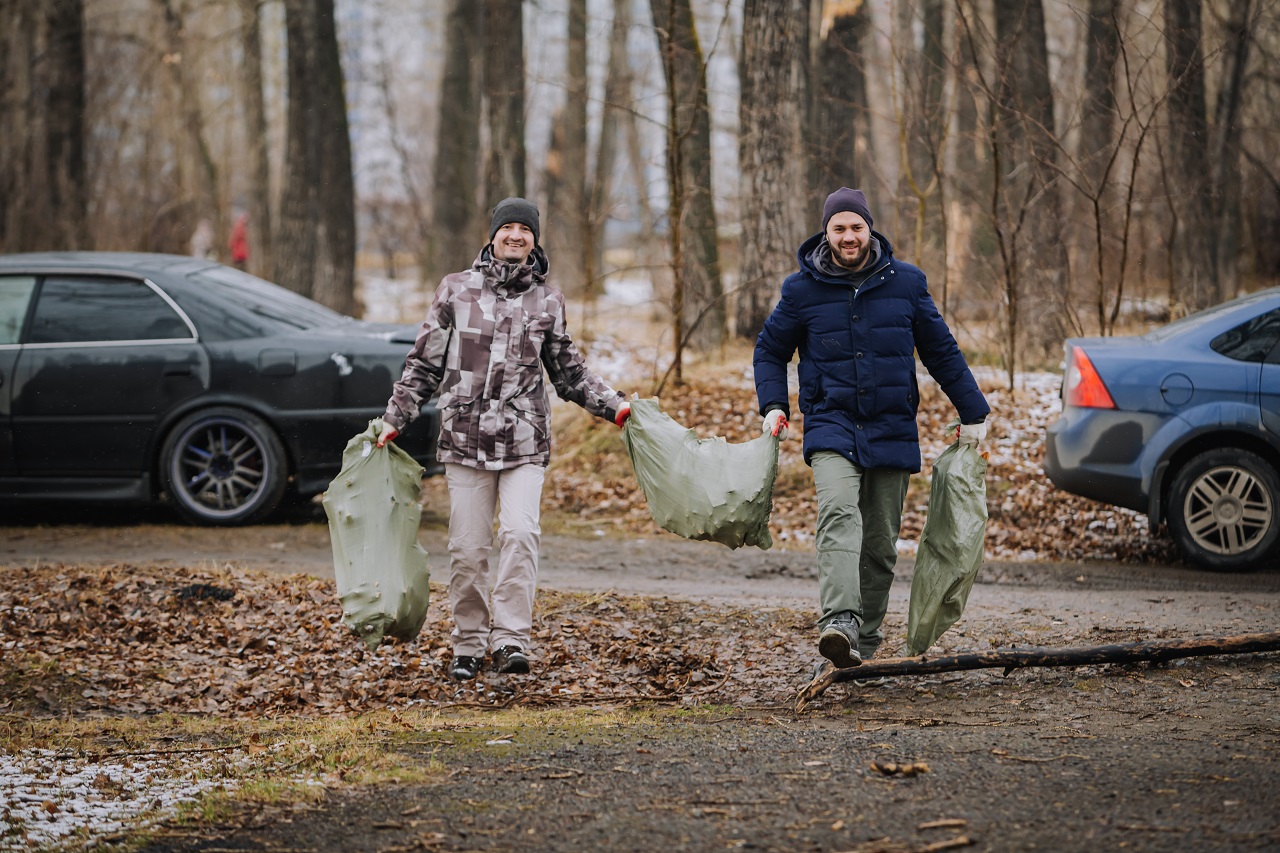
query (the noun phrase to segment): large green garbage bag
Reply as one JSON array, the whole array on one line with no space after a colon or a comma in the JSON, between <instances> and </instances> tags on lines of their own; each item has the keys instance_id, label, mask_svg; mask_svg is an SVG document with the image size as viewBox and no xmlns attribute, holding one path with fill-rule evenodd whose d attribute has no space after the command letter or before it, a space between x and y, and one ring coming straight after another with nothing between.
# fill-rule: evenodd
<instances>
[{"instance_id":1,"label":"large green garbage bag","mask_svg":"<svg viewBox=\"0 0 1280 853\"><path fill-rule=\"evenodd\" d=\"M427 614L429 599L429 572L426 553L416 539L422 510L418 504L423 468L407 453L390 442L380 450L375 443L383 425L381 419L373 419L366 430L351 439L344 450L342 468L321 499L329 522L336 580L345 623L374 651L386 635L407 641L418 636Z\"/></svg>"},{"instance_id":2,"label":"large green garbage bag","mask_svg":"<svg viewBox=\"0 0 1280 853\"><path fill-rule=\"evenodd\" d=\"M907 635L910 655L923 654L961 615L983 560L987 515L985 479L987 461L974 447L957 441L947 447L934 464L926 522L920 540L910 594Z\"/></svg>"},{"instance_id":3,"label":"large green garbage bag","mask_svg":"<svg viewBox=\"0 0 1280 853\"><path fill-rule=\"evenodd\" d=\"M722 438L701 439L661 411L658 399L633 400L622 437L653 519L663 528L688 539L716 541L735 549L746 544L768 549L773 545L768 527L778 458L778 438L767 435L741 444L730 444Z\"/></svg>"}]
</instances>

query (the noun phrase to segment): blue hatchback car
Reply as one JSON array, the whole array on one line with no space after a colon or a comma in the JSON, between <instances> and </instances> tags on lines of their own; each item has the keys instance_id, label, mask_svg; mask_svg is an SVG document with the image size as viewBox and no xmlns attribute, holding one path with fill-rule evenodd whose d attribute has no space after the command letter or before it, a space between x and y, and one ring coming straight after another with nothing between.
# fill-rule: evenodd
<instances>
[{"instance_id":1,"label":"blue hatchback car","mask_svg":"<svg viewBox=\"0 0 1280 853\"><path fill-rule=\"evenodd\" d=\"M1048 428L1044 469L1054 485L1068 492L1146 513L1154 528L1164 523L1185 557L1205 568L1232 572L1274 566L1280 558L1280 332L1280 288L1271 288L1204 310L1138 337L1078 338L1066 340L1062 415Z\"/></svg>"}]
</instances>

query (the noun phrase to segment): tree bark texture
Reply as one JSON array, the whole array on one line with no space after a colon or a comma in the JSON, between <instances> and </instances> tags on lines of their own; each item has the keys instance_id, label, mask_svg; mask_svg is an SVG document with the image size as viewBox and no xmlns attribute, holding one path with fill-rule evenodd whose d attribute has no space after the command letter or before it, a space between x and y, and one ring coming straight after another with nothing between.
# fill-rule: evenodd
<instances>
[{"instance_id":1,"label":"tree bark texture","mask_svg":"<svg viewBox=\"0 0 1280 853\"><path fill-rule=\"evenodd\" d=\"M0 251L71 250L89 248L85 162L85 26L82 0L9 0L0 7L0 23L8 37L6 55L0 58Z\"/></svg>"},{"instance_id":2,"label":"tree bark texture","mask_svg":"<svg viewBox=\"0 0 1280 853\"><path fill-rule=\"evenodd\" d=\"M485 204L492 206L505 197L513 196L524 197L526 192L526 155L524 135L525 89L525 66L523 28L523 0L484 0L484 73L483 78L487 140L485 151Z\"/></svg>"},{"instance_id":3,"label":"tree bark texture","mask_svg":"<svg viewBox=\"0 0 1280 853\"><path fill-rule=\"evenodd\" d=\"M482 203L477 200L480 179L477 153L480 149L480 92L483 54L482 33L484 7L473 0L451 0L446 25L446 57L440 104L440 121L433 175L432 200L433 242L427 280L434 283L452 272L468 269L487 238L488 212L499 199Z\"/></svg>"},{"instance_id":4,"label":"tree bark texture","mask_svg":"<svg viewBox=\"0 0 1280 853\"><path fill-rule=\"evenodd\" d=\"M355 251L354 193L348 125L332 0L287 0L285 8L288 50L288 119L286 169L276 259L277 282L345 314L358 314L354 283Z\"/></svg>"},{"instance_id":5,"label":"tree bark texture","mask_svg":"<svg viewBox=\"0 0 1280 853\"><path fill-rule=\"evenodd\" d=\"M273 237L271 203L271 176L266 113L265 107L259 0L240 0L239 7L241 18L240 42L243 59L240 71L242 110L247 148L247 162L251 177L247 204L249 219L248 227L250 251L248 265L250 272L269 278L274 271L273 259Z\"/></svg>"},{"instance_id":6,"label":"tree bark texture","mask_svg":"<svg viewBox=\"0 0 1280 853\"><path fill-rule=\"evenodd\" d=\"M778 297L782 279L796 269L795 251L805 237L804 194L806 160L801 142L807 86L808 0L747 0L744 10L740 76L739 147L741 232L740 277L735 303L735 330L738 337L755 339Z\"/></svg>"},{"instance_id":7,"label":"tree bark texture","mask_svg":"<svg viewBox=\"0 0 1280 853\"><path fill-rule=\"evenodd\" d=\"M1057 182L1058 150L1042 0L995 0L997 92L996 134L1003 153L1001 187L997 213L1013 246L1010 256L1018 259L1011 269L1016 279L1012 286L1022 294L1027 312L1041 318L1052 333L1035 338L1042 355L1056 350L1059 340L1068 332L1069 262L1063 238L1061 192Z\"/></svg>"},{"instance_id":8,"label":"tree bark texture","mask_svg":"<svg viewBox=\"0 0 1280 853\"><path fill-rule=\"evenodd\" d=\"M671 193L669 227L680 235L681 257L677 282L683 281L683 299L678 284L676 297L684 331L676 347L687 345L705 351L719 346L723 340L726 321L717 237L717 221L713 203L710 128L705 65L689 0L651 0L651 10L661 53L667 59L663 63L671 125L668 129L669 184L682 187L682 191ZM671 173L674 169L681 173L678 182Z\"/></svg>"},{"instance_id":9,"label":"tree bark texture","mask_svg":"<svg viewBox=\"0 0 1280 853\"><path fill-rule=\"evenodd\" d=\"M836 16L827 25L826 35L821 38L812 75L814 96L809 131L805 134L811 164L813 193L806 206L814 226L820 226L820 213L826 195L842 186L861 187L865 184L864 152L869 150L869 120L864 42L869 33L869 18L864 6L854 12Z\"/></svg>"},{"instance_id":10,"label":"tree bark texture","mask_svg":"<svg viewBox=\"0 0 1280 853\"><path fill-rule=\"evenodd\" d=\"M569 295L580 296L586 292L584 280L588 197L587 192L587 105L588 87L587 64L587 0L570 0L568 11L566 88L566 100L559 120L555 180L550 185L555 191L549 198L549 218L543 225L543 239L553 266L557 286Z\"/></svg>"},{"instance_id":11,"label":"tree bark texture","mask_svg":"<svg viewBox=\"0 0 1280 853\"><path fill-rule=\"evenodd\" d=\"M800 712L834 683L891 676L915 675L989 668L1004 669L1007 674L1015 669L1033 667L1064 667L1113 663L1158 662L1190 657L1280 651L1280 632L1168 640L1151 640L1090 647L1013 649L935 657L924 656L873 661L854 668L838 669L828 662L797 695L796 710Z\"/></svg>"},{"instance_id":12,"label":"tree bark texture","mask_svg":"<svg viewBox=\"0 0 1280 853\"><path fill-rule=\"evenodd\" d=\"M1209 208L1213 217L1210 248L1217 288L1216 299L1223 301L1236 297L1239 286L1239 244L1241 213L1241 141L1246 129L1239 124L1248 79L1246 75L1253 38L1254 0L1229 0L1223 22L1226 38L1222 53L1222 65L1213 125L1210 131L1209 186L1212 202Z\"/></svg>"},{"instance_id":13,"label":"tree bark texture","mask_svg":"<svg viewBox=\"0 0 1280 853\"><path fill-rule=\"evenodd\" d=\"M604 256L606 224L611 219L614 202L614 179L622 130L621 113L630 107L630 95L632 88L629 58L627 52L627 38L631 20L628 0L613 0L614 19L611 31L600 128L593 171L590 183L588 213L585 231L587 243L584 248L586 296L590 302L603 293L605 272ZM589 336L585 323L582 333Z\"/></svg>"},{"instance_id":14,"label":"tree bark texture","mask_svg":"<svg viewBox=\"0 0 1280 853\"><path fill-rule=\"evenodd\" d=\"M1171 279L1171 290L1186 312L1209 306L1216 295L1208 225L1208 173L1205 167L1209 156L1201 14L1201 0L1165 0L1165 51L1169 93L1167 101L1168 121L1167 141L1170 209L1174 219Z\"/></svg>"},{"instance_id":15,"label":"tree bark texture","mask_svg":"<svg viewBox=\"0 0 1280 853\"><path fill-rule=\"evenodd\" d=\"M169 70L179 106L181 134L178 138L178 173L180 177L181 224L189 237L201 220L208 220L215 237L226 233L223 212L217 192L218 174L207 136L204 112L193 47L188 41L182 7L174 0L157 0L163 16L166 57L165 63ZM225 259L224 244L215 239L213 250Z\"/></svg>"}]
</instances>

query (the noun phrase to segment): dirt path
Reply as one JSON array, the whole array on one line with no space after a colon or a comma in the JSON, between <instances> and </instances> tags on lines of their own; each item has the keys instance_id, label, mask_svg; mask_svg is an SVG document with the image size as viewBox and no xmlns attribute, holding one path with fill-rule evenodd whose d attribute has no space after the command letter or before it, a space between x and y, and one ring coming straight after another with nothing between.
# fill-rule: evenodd
<instances>
[{"instance_id":1,"label":"dirt path","mask_svg":"<svg viewBox=\"0 0 1280 853\"><path fill-rule=\"evenodd\" d=\"M683 712L656 715L639 708L598 726L561 728L529 716L528 723L415 731L399 747L405 754L449 768L440 785L333 789L313 808L252 807L214 829L191 834L174 827L150 850L443 850L613 851L702 850L924 851L963 845L974 850L1274 850L1280 847L1280 657L1273 654L1187 659L1170 664L955 673L898 680L872 687L837 684L803 716L786 706L747 709L694 705ZM988 563L950 642L977 650L1012 624L1052 645L1092 645L1125 635L1185 636L1277 630L1280 570L1250 575L1212 575L1185 568L1098 564ZM601 591L723 602L726 607L780 606L811 614L816 585L812 554L801 551L737 551L684 540L546 536L541 584L550 589ZM0 565L73 564L225 565L332 576L327 530L317 521L228 531L100 522L34 526L0 525ZM912 565L904 559L891 603L890 622L901 630ZM425 526L421 538L443 580L445 547L442 530ZM795 649L798 671L813 657L812 649Z\"/></svg>"}]
</instances>

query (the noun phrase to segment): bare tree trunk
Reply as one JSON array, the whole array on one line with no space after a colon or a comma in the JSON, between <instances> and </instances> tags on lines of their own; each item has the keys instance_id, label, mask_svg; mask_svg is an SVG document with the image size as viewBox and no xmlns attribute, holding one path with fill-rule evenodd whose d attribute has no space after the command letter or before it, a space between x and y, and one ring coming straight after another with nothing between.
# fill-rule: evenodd
<instances>
[{"instance_id":1,"label":"bare tree trunk","mask_svg":"<svg viewBox=\"0 0 1280 853\"><path fill-rule=\"evenodd\" d=\"M689 0L651 0L651 10L662 56L668 99L668 179L671 189L669 224L672 232L673 264L676 268L677 316L681 326L676 342L678 352L686 343L703 351L719 346L724 336L726 314L722 299L723 293L717 239L717 225L712 196L710 130L705 67Z\"/></svg>"},{"instance_id":2,"label":"bare tree trunk","mask_svg":"<svg viewBox=\"0 0 1280 853\"><path fill-rule=\"evenodd\" d=\"M556 130L557 170L548 206L550 215L543 227L544 240L553 265L557 287L572 295L585 294L584 269L585 234L587 215L587 94L587 15L586 0L570 0L568 10L566 89L566 101Z\"/></svg>"},{"instance_id":3,"label":"bare tree trunk","mask_svg":"<svg viewBox=\"0 0 1280 853\"><path fill-rule=\"evenodd\" d=\"M441 95L440 122L432 191L434 239L429 254L431 261L426 272L428 281L437 281L448 273L469 268L487 232L486 219L477 200L479 178L476 152L480 150L479 93L481 74L479 63L483 55L481 35L484 7L473 0L451 0L446 27L447 54ZM484 211L500 199L485 202Z\"/></svg>"},{"instance_id":4,"label":"bare tree trunk","mask_svg":"<svg viewBox=\"0 0 1280 853\"><path fill-rule=\"evenodd\" d=\"M1241 140L1245 129L1239 126L1247 79L1245 74L1252 42L1253 0L1230 0L1223 23L1226 36L1222 57L1223 63L1213 125L1209 137L1209 186L1213 224L1211 251L1218 288L1216 296L1220 301L1236 297L1239 286L1239 248L1241 180L1240 176Z\"/></svg>"},{"instance_id":5,"label":"bare tree trunk","mask_svg":"<svg viewBox=\"0 0 1280 853\"><path fill-rule=\"evenodd\" d=\"M584 231L584 275L586 286L582 335L590 340L589 311L594 300L603 293L605 272L604 257L605 230L613 203L613 178L618 159L620 129L620 115L630 100L631 78L627 47L627 36L630 25L629 0L614 0L613 7L614 18L611 33L599 137L589 195L589 205Z\"/></svg>"},{"instance_id":6,"label":"bare tree trunk","mask_svg":"<svg viewBox=\"0 0 1280 853\"><path fill-rule=\"evenodd\" d=\"M1174 268L1170 271L1177 290L1177 299L1189 312L1211 304L1217 294L1208 229L1209 225L1208 172L1205 168L1209 155L1202 42L1201 0L1165 0L1166 68L1170 92L1167 104L1168 114L1169 188L1181 188L1177 198L1170 200L1176 211L1176 231L1172 246Z\"/></svg>"},{"instance_id":7,"label":"bare tree trunk","mask_svg":"<svg viewBox=\"0 0 1280 853\"><path fill-rule=\"evenodd\" d=\"M854 11L836 15L824 23L825 35L821 36L812 75L812 88L815 93L809 128L805 135L808 145L812 176L809 183L814 192L805 208L816 218L826 195L842 186L859 187L867 183L862 152L869 148L869 125L866 83L866 63L863 44L869 27L868 14L860 4Z\"/></svg>"},{"instance_id":8,"label":"bare tree trunk","mask_svg":"<svg viewBox=\"0 0 1280 853\"><path fill-rule=\"evenodd\" d=\"M268 137L263 85L261 30L259 8L260 0L240 0L241 25L240 40L243 58L240 74L245 134L248 150L247 162L251 177L248 203L249 225L249 271L268 277L273 271L273 231L271 217L270 160L267 141Z\"/></svg>"},{"instance_id":9,"label":"bare tree trunk","mask_svg":"<svg viewBox=\"0 0 1280 853\"><path fill-rule=\"evenodd\" d=\"M739 154L740 158L741 276L736 297L735 326L738 337L755 338L776 301L781 280L795 269L795 249L805 236L804 209L805 160L801 138L807 82L808 0L747 0L744 10L740 78Z\"/></svg>"},{"instance_id":10,"label":"bare tree trunk","mask_svg":"<svg viewBox=\"0 0 1280 853\"><path fill-rule=\"evenodd\" d=\"M202 218L212 223L213 234L220 237L226 233L224 225L225 218L217 193L218 171L208 143L200 90L191 45L187 43L185 21L177 0L157 0L163 16L168 65L177 91L183 132L180 174L184 176L183 188L188 212L184 225L192 230ZM214 240L214 250L224 257L222 240Z\"/></svg>"},{"instance_id":11,"label":"bare tree trunk","mask_svg":"<svg viewBox=\"0 0 1280 853\"><path fill-rule=\"evenodd\" d=\"M39 3L26 0L11 0L0 7L0 25L9 36L10 51L0 62L0 248L6 251L89 249L84 141L85 83L84 14L82 0L59 0Z\"/></svg>"},{"instance_id":12,"label":"bare tree trunk","mask_svg":"<svg viewBox=\"0 0 1280 853\"><path fill-rule=\"evenodd\" d=\"M349 136L342 74L331 0L285 0L289 89L286 173L276 257L276 281L345 314L360 313L355 297L355 244L354 193Z\"/></svg>"},{"instance_id":13,"label":"bare tree trunk","mask_svg":"<svg viewBox=\"0 0 1280 853\"><path fill-rule=\"evenodd\" d=\"M274 281L307 297L313 295L317 231L315 222L318 186L320 178L318 149L319 141L312 123L314 108L308 97L311 84L309 77L316 56L314 13L312 4L304 0L286 0L285 13L287 48L287 84L288 92L285 164L274 265Z\"/></svg>"},{"instance_id":14,"label":"bare tree trunk","mask_svg":"<svg viewBox=\"0 0 1280 853\"><path fill-rule=\"evenodd\" d=\"M1049 333L1035 337L1040 356L1054 352L1071 327L1067 318L1069 263L1062 235L1062 210L1057 168L1058 145L1054 121L1054 100L1050 79L1042 0L995 0L997 91L996 132L1005 153L998 214L1008 226L1016 285L1022 297L1032 300L1030 307Z\"/></svg>"},{"instance_id":15,"label":"bare tree trunk","mask_svg":"<svg viewBox=\"0 0 1280 853\"><path fill-rule=\"evenodd\" d=\"M485 0L484 35L484 96L488 143L485 152L485 200L491 205L508 196L524 197L526 190L526 154L524 136L525 93L524 88L525 67L522 10L524 0Z\"/></svg>"},{"instance_id":16,"label":"bare tree trunk","mask_svg":"<svg viewBox=\"0 0 1280 853\"><path fill-rule=\"evenodd\" d=\"M342 314L355 315L361 312L355 294L356 238L354 188L349 128L344 90L344 80L334 18L334 0L313 0L316 8L316 63L311 75L316 131L320 137L319 188L317 194L317 251L313 298Z\"/></svg>"}]
</instances>

